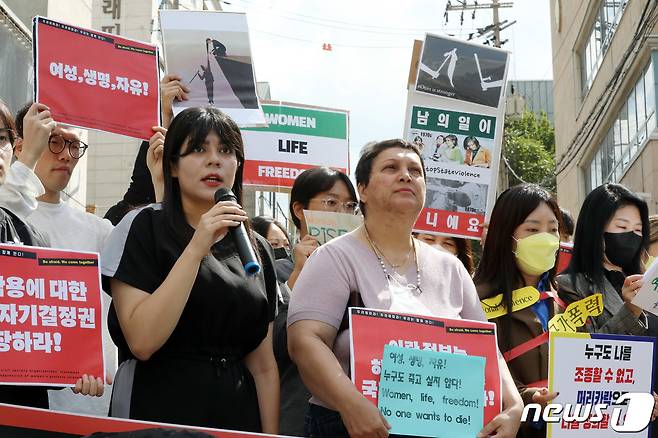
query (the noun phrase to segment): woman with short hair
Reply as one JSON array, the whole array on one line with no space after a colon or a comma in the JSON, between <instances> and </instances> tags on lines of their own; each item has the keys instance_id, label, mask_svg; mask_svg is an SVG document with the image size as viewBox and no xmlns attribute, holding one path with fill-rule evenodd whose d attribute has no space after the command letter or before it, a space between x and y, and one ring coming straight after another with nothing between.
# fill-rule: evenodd
<instances>
[{"instance_id":1,"label":"woman with short hair","mask_svg":"<svg viewBox=\"0 0 658 438\"><path fill-rule=\"evenodd\" d=\"M298 231L300 239L293 251L294 259L289 262L289 275L285 278L280 278L281 281L286 281L291 290L308 257L318 245L316 239L308 235L306 222L303 210L334 212L356 214L358 205L356 192L348 176L342 172L328 167L318 167L306 170L296 177L291 191L289 207L291 219Z\"/></svg>"},{"instance_id":2,"label":"woman with short hair","mask_svg":"<svg viewBox=\"0 0 658 438\"><path fill-rule=\"evenodd\" d=\"M367 145L363 151L355 172L364 224L356 230L332 240L315 251L308 260L294 288L288 318L289 350L312 394L306 425L306 436L321 437L387 437L389 425L376 406L362 395L349 379L349 329L340 330L349 303L360 302L365 307L448 318L486 320L469 274L457 259L413 238L411 232L425 201L425 173L422 157L416 145L397 139ZM505 364L501 358L503 412L485 426L480 435L494 434L498 437L514 437L519 426L522 403Z\"/></svg>"}]
</instances>

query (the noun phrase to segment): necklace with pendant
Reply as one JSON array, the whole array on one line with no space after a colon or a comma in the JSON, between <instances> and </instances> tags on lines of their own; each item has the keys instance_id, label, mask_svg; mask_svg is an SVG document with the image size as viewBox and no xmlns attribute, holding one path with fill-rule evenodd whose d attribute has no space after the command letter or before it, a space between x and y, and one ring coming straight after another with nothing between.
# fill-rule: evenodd
<instances>
[{"instance_id":1,"label":"necklace with pendant","mask_svg":"<svg viewBox=\"0 0 658 438\"><path fill-rule=\"evenodd\" d=\"M366 237L379 262L387 282L394 281L401 287L409 290L416 296L422 294L420 272L415 243L412 237L412 250L414 254L414 259L416 266L416 283L415 285L408 283L406 286L401 284L386 268L383 257L383 253L381 254L369 235L367 228L364 223L364 229Z\"/></svg>"}]
</instances>

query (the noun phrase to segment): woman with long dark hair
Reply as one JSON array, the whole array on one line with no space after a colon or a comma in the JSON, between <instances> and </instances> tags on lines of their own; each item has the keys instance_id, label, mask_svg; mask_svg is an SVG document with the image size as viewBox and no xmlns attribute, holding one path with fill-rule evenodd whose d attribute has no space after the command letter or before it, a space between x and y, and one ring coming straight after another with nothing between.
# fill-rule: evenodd
<instances>
[{"instance_id":1,"label":"woman with long dark hair","mask_svg":"<svg viewBox=\"0 0 658 438\"><path fill-rule=\"evenodd\" d=\"M658 317L647 313L631 302L643 284L644 262L649 245L650 225L647 202L622 185L607 183L593 189L585 199L579 213L575 233L573 254L568 269L557 278L559 296L568 304L598 293L603 293L603 311L599 316L589 317L583 329L593 333L658 336ZM656 377L654 371L654 406L652 422L658 414L658 397L656 393Z\"/></svg>"},{"instance_id":2,"label":"woman with long dark hair","mask_svg":"<svg viewBox=\"0 0 658 438\"><path fill-rule=\"evenodd\" d=\"M642 284L641 277L643 272L642 259L648 248L650 229L647 203L622 185L609 183L595 188L586 198L579 213L575 234L573 254L568 268L558 279L560 297L567 303L574 302L599 292L603 294L604 306L602 315L590 318L590 324L585 326L589 332L642 335L647 334L647 315L638 307L631 303Z\"/></svg>"},{"instance_id":3,"label":"woman with long dark hair","mask_svg":"<svg viewBox=\"0 0 658 438\"><path fill-rule=\"evenodd\" d=\"M155 204L129 213L115 229L103 254L104 289L112 294L113 304L109 318L110 329L122 355L128 358L121 364L115 380L111 410L112 416L171 423L269 433L278 433L278 374L272 350L271 333L276 304L276 281L270 248L265 240L249 231L246 214L241 206L244 153L240 130L231 119L218 110L210 108L188 108L173 119L165 138L163 155L164 197L162 205ZM246 225L263 268L260 274L247 277L228 230L242 223ZM238 201L214 202L214 193L221 187L232 188Z\"/></svg>"},{"instance_id":4,"label":"woman with long dark hair","mask_svg":"<svg viewBox=\"0 0 658 438\"><path fill-rule=\"evenodd\" d=\"M484 306L489 305L494 306L502 299L508 312L495 318L489 317L497 325L499 347L504 356L524 403L547 403L558 394L548 394L547 386L548 368L548 320L559 311L558 303L545 294L542 300L535 294L533 305L519 309L512 303L519 301L520 294L513 291L529 286L535 287L538 291L555 294L555 262L558 249L561 214L557 202L545 189L533 184L523 184L508 189L500 195L492 211L487 238L480 263L474 275L474 282ZM523 423L518 436L525 437L545 436L545 427L541 424ZM537 346L531 342L542 335L546 340Z\"/></svg>"},{"instance_id":5,"label":"woman with long dark hair","mask_svg":"<svg viewBox=\"0 0 658 438\"><path fill-rule=\"evenodd\" d=\"M287 259L290 255L290 239L287 231L283 225L272 217L264 216L258 216L251 219L251 224L253 231L254 231L267 239L273 249L275 260Z\"/></svg>"}]
</instances>

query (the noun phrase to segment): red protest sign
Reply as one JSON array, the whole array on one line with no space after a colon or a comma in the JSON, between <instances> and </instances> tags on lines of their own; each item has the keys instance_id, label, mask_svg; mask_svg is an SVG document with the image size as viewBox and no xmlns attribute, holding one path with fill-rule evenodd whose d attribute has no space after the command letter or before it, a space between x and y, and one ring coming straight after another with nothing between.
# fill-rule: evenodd
<instances>
[{"instance_id":1,"label":"red protest sign","mask_svg":"<svg viewBox=\"0 0 658 438\"><path fill-rule=\"evenodd\" d=\"M558 253L557 262L557 268L556 272L561 273L567 269L572 258L574 245L570 242L561 242Z\"/></svg>"},{"instance_id":2,"label":"red protest sign","mask_svg":"<svg viewBox=\"0 0 658 438\"><path fill-rule=\"evenodd\" d=\"M223 438L274 437L274 435L204 428L189 426L112 418L105 418L17 406L0 403L0 436L28 436L32 438L60 438L64 435L74 437L86 436L98 432L104 432L108 433L133 431L156 428L161 429L181 429L205 433L214 437Z\"/></svg>"},{"instance_id":3,"label":"red protest sign","mask_svg":"<svg viewBox=\"0 0 658 438\"><path fill-rule=\"evenodd\" d=\"M103 314L101 304L98 254L14 245L0 245L0 383L10 384L42 384L62 386L74 385L77 379L86 374L104 378L104 361L101 331Z\"/></svg>"},{"instance_id":4,"label":"red protest sign","mask_svg":"<svg viewBox=\"0 0 658 438\"><path fill-rule=\"evenodd\" d=\"M294 163L287 163L267 161L245 160L244 167L243 180L244 184L257 185L259 186L292 187L297 176L306 170L314 168L319 166ZM339 168L331 167L334 169L347 174L347 168Z\"/></svg>"},{"instance_id":5,"label":"red protest sign","mask_svg":"<svg viewBox=\"0 0 658 438\"><path fill-rule=\"evenodd\" d=\"M480 225L484 222L484 215L480 214L444 210L429 208L423 208L414 226L414 232L435 234L438 233L464 238L481 239L483 230Z\"/></svg>"},{"instance_id":6,"label":"red protest sign","mask_svg":"<svg viewBox=\"0 0 658 438\"><path fill-rule=\"evenodd\" d=\"M48 106L55 121L69 125L100 130L147 140L152 136L151 126L159 125L159 79L157 47L117 36L65 24L42 17L35 17L33 23L33 41L35 57L34 69L35 83L35 100Z\"/></svg>"},{"instance_id":7,"label":"red protest sign","mask_svg":"<svg viewBox=\"0 0 658 438\"><path fill-rule=\"evenodd\" d=\"M492 420L502 410L501 389L501 382L498 364L498 355L495 324L486 322L467 320L455 320L443 318L431 318L422 316L358 308L350 308L351 352L351 372L352 380L360 391L375 404L377 404L379 382L382 364L382 358L385 344L408 348L426 349L435 351L484 357L486 361L485 371L484 424Z\"/></svg>"}]
</instances>

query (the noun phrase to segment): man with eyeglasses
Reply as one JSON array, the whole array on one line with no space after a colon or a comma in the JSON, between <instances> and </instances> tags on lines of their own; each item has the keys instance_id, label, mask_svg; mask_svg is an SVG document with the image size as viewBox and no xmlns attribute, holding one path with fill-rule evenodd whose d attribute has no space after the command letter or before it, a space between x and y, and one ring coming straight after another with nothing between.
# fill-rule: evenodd
<instances>
[{"instance_id":1,"label":"man with eyeglasses","mask_svg":"<svg viewBox=\"0 0 658 438\"><path fill-rule=\"evenodd\" d=\"M17 214L23 217L45 235L52 247L80 250L101 250L106 238L113 228L111 223L96 216L74 208L62 201L62 195L80 158L84 155L88 147L79 137L80 133L77 129L55 123L50 117L46 105L36 103L22 107L16 115L17 138L14 147L15 163L11 166L7 183L0 190L0 201Z\"/></svg>"},{"instance_id":2,"label":"man with eyeglasses","mask_svg":"<svg viewBox=\"0 0 658 438\"><path fill-rule=\"evenodd\" d=\"M16 160L9 169L5 184L0 187L0 205L9 209L39 231L51 247L73 250L100 252L113 227L109 221L72 207L62 200L62 193L67 186L75 167L88 148L80 139L78 130L55 122L51 117L47 106L37 103L25 105L17 114L16 121L17 136L13 146ZM69 391L49 391L50 409L100 415L107 415L111 390L101 398L83 398ZM111 375L116 367L116 349L104 329L108 370ZM102 293L104 300L108 295Z\"/></svg>"}]
</instances>

